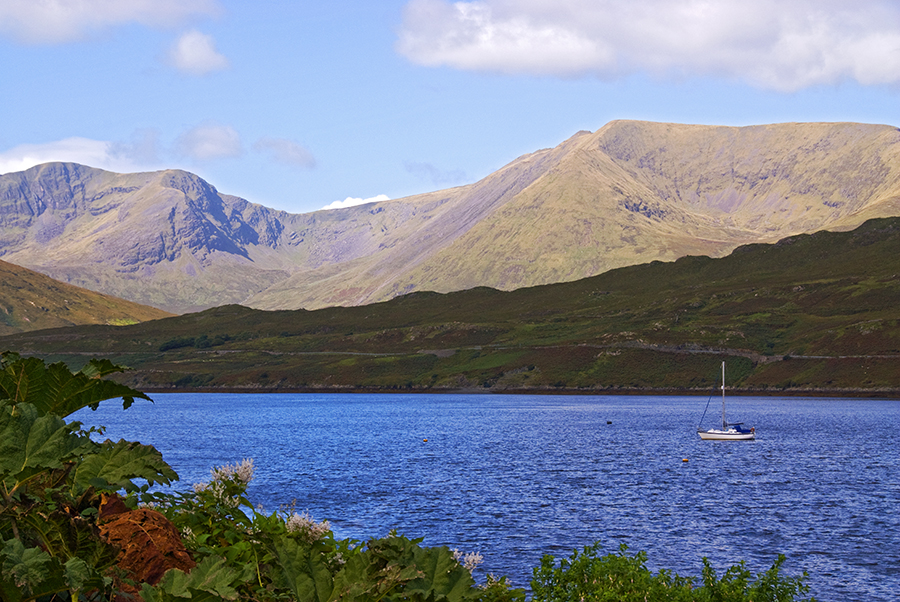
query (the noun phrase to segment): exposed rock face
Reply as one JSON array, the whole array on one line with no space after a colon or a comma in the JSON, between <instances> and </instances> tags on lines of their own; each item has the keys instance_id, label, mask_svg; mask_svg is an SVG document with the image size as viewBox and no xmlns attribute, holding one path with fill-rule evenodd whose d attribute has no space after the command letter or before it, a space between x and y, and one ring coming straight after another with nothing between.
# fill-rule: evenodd
<instances>
[{"instance_id":1,"label":"exposed rock face","mask_svg":"<svg viewBox=\"0 0 900 602\"><path fill-rule=\"evenodd\" d=\"M276 211L224 194L193 174L175 170L136 174L115 174L73 164L48 164L0 177L0 257L77 285L178 312L233 302L269 309L364 304L415 290L452 291L481 285L507 289L580 278L625 265L697 254L720 256L742 244L774 241L793 234L824 229L849 229L872 217L900 215L900 130L889 126L854 124L785 124L739 128L617 121L593 133L580 132L557 147L525 155L475 184L386 202L299 215Z\"/></svg>"},{"instance_id":2,"label":"exposed rock face","mask_svg":"<svg viewBox=\"0 0 900 602\"><path fill-rule=\"evenodd\" d=\"M235 197L219 194L215 188L193 174L174 170L139 174L117 174L73 164L53 163L0 177L0 254L9 261L50 275L59 280L171 310L183 311L238 301L287 276L289 272L272 266L254 267L250 250L276 249L283 227L276 212Z\"/></svg>"}]
</instances>

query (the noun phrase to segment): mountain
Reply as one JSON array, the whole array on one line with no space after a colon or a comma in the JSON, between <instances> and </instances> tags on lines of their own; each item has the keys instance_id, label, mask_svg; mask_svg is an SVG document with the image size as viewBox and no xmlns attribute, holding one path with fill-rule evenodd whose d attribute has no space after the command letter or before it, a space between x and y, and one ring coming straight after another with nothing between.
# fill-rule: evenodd
<instances>
[{"instance_id":1,"label":"mountain","mask_svg":"<svg viewBox=\"0 0 900 602\"><path fill-rule=\"evenodd\" d=\"M234 302L266 310L360 305L423 289L441 292L488 286L503 290L578 279L618 267L694 255L721 257L742 244L765 242L824 229L849 230L870 218L900 215L900 130L892 126L845 123L779 124L741 128L616 121L593 133L580 132L556 147L524 155L474 184L390 201L300 215L277 211L220 192L197 176L177 170L135 174L116 174L73 164L47 164L0 177L0 257L73 284L181 313Z\"/></svg>"},{"instance_id":2,"label":"mountain","mask_svg":"<svg viewBox=\"0 0 900 602\"><path fill-rule=\"evenodd\" d=\"M161 310L80 288L54 280L41 274L0 260L0 335L66 326L97 324L109 324L118 325L131 324L168 317L173 315Z\"/></svg>"},{"instance_id":3,"label":"mountain","mask_svg":"<svg viewBox=\"0 0 900 602\"><path fill-rule=\"evenodd\" d=\"M398 390L561 391L584 392L665 390L708 393L716 384L723 359L728 362L729 384L745 391L828 395L900 396L900 321L896 318L900 299L900 218L874 219L851 231L792 236L773 244L744 245L723 258L696 257L624 267L578 281L501 291L484 287L444 294L421 292L370 305L287 311L264 311L233 305L131 326L80 326L2 337L0 347L80 367L89 357L102 356L134 369L122 376L133 388L152 389L371 391Z\"/></svg>"}]
</instances>

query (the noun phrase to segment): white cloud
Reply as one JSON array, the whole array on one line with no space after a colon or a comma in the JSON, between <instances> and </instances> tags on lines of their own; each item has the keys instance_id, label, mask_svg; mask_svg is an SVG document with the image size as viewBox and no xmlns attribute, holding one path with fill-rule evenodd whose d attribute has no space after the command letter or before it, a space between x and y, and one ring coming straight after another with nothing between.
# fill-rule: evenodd
<instances>
[{"instance_id":1,"label":"white cloud","mask_svg":"<svg viewBox=\"0 0 900 602\"><path fill-rule=\"evenodd\" d=\"M128 141L119 141L111 142L109 146L109 153L114 158L127 160L146 169L150 166L159 166L161 162L160 132L152 127L135 130Z\"/></svg>"},{"instance_id":2,"label":"white cloud","mask_svg":"<svg viewBox=\"0 0 900 602\"><path fill-rule=\"evenodd\" d=\"M227 69L230 65L226 57L217 51L213 37L195 30L191 30L183 34L170 48L166 59L170 65L183 72L193 75L205 75L212 72Z\"/></svg>"},{"instance_id":3,"label":"white cloud","mask_svg":"<svg viewBox=\"0 0 900 602\"><path fill-rule=\"evenodd\" d=\"M446 66L466 70L567 77L595 75L606 79L640 71L663 77L718 76L747 81L756 86L784 91L853 79L864 85L900 83L900 3L892 0L700 0L482 0L451 3L445 0L411 0L405 7L396 50L414 63L429 66Z\"/></svg>"},{"instance_id":4,"label":"white cloud","mask_svg":"<svg viewBox=\"0 0 900 602\"><path fill-rule=\"evenodd\" d=\"M65 162L72 162L117 172L129 172L141 170L141 157L133 153L134 149L126 144L95 140L78 137L72 137L56 141L40 144L23 144L0 153L0 174L22 171L39 164L58 161Z\"/></svg>"},{"instance_id":5,"label":"white cloud","mask_svg":"<svg viewBox=\"0 0 900 602\"><path fill-rule=\"evenodd\" d=\"M195 127L185 132L178 137L175 143L175 150L178 155L188 157L194 160L201 161L224 158L237 157L243 154L243 149L240 137L236 130L231 126L209 122Z\"/></svg>"},{"instance_id":6,"label":"white cloud","mask_svg":"<svg viewBox=\"0 0 900 602\"><path fill-rule=\"evenodd\" d=\"M360 198L347 197L344 201L335 201L328 205L321 208L325 210L344 208L374 202L386 201L391 199L387 195L381 194L374 197L364 199Z\"/></svg>"},{"instance_id":7,"label":"white cloud","mask_svg":"<svg viewBox=\"0 0 900 602\"><path fill-rule=\"evenodd\" d=\"M305 169L312 169L316 167L316 162L315 158L310 151L301 145L293 141L280 138L263 137L256 141L253 147L256 151L268 153L274 161L284 164Z\"/></svg>"},{"instance_id":8,"label":"white cloud","mask_svg":"<svg viewBox=\"0 0 900 602\"><path fill-rule=\"evenodd\" d=\"M0 5L0 33L21 42L44 44L64 43L82 39L92 33L112 27L133 23L154 27L174 27L198 16L212 16L221 12L218 0L1 0Z\"/></svg>"},{"instance_id":9,"label":"white cloud","mask_svg":"<svg viewBox=\"0 0 900 602\"><path fill-rule=\"evenodd\" d=\"M201 162L210 160L240 156L243 152L240 137L232 127L214 123L206 123L186 131L177 138L173 148L164 148L160 143L160 131L151 128L135 130L128 140L112 141L97 140L79 137L72 137L45 143L19 145L0 153L0 174L22 171L39 164L56 161L77 163L120 173L147 171L166 168L173 157L184 157Z\"/></svg>"},{"instance_id":10,"label":"white cloud","mask_svg":"<svg viewBox=\"0 0 900 602\"><path fill-rule=\"evenodd\" d=\"M434 185L454 185L459 184L465 181L466 175L463 170L443 170L430 163L424 162L419 162L407 161L403 163L406 171L418 177L430 180Z\"/></svg>"}]
</instances>

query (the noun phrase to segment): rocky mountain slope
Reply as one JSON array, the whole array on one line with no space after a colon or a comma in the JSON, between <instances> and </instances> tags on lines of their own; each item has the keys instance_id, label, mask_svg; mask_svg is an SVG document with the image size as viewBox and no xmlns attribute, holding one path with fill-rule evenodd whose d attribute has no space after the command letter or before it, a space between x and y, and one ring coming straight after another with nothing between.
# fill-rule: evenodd
<instances>
[{"instance_id":1,"label":"rocky mountain slope","mask_svg":"<svg viewBox=\"0 0 900 602\"><path fill-rule=\"evenodd\" d=\"M900 215L900 130L891 126L856 124L781 124L740 128L615 121L593 133L581 132L554 148L525 155L478 182L466 186L362 206L297 215L276 211L222 193L193 174L174 170L136 174L116 174L72 164L47 164L19 173L0 176L0 257L77 285L178 312L231 303L271 310L365 304L416 290L452 291L484 285L505 290L581 278L622 266L689 255L722 256L743 243L775 241L789 235L825 229L848 230L870 218Z\"/></svg>"},{"instance_id":2,"label":"rocky mountain slope","mask_svg":"<svg viewBox=\"0 0 900 602\"><path fill-rule=\"evenodd\" d=\"M103 324L118 325L132 324L171 316L171 314L158 309L105 295L56 281L42 274L0 261L0 336L37 330L67 326Z\"/></svg>"}]
</instances>

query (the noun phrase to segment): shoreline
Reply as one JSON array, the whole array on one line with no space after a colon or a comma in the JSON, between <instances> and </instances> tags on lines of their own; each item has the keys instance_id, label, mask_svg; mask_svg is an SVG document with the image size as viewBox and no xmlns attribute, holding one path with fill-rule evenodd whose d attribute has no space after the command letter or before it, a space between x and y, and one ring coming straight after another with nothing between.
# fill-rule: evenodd
<instances>
[{"instance_id":1,"label":"shoreline","mask_svg":"<svg viewBox=\"0 0 900 602\"><path fill-rule=\"evenodd\" d=\"M583 395L606 396L708 396L710 390L681 389L627 388L591 389L552 389L542 388L528 389L524 388L496 390L476 388L433 389L351 386L342 387L292 387L288 388L268 387L144 387L139 389L146 393L209 393L242 394L276 393L289 394L335 394L339 393L364 394L436 394L497 395ZM847 398L862 399L891 399L900 401L900 390L856 389L850 390L816 389L787 389L783 390L763 389L729 389L728 396L747 397ZM712 394L718 394L720 390L716 389Z\"/></svg>"}]
</instances>

